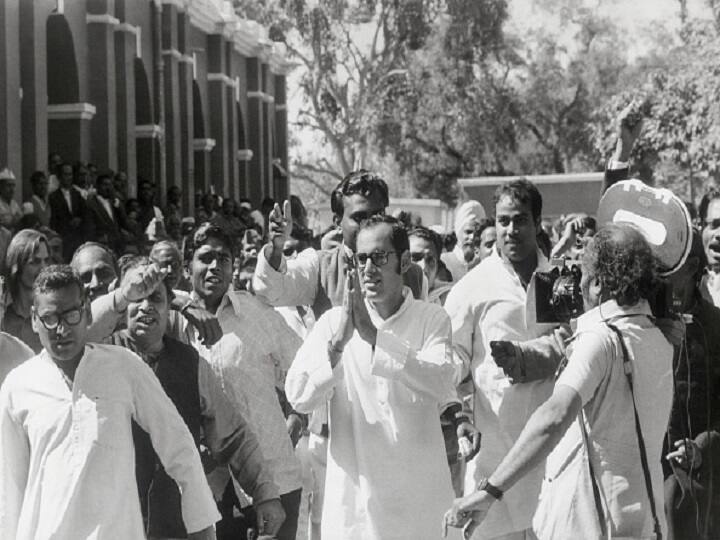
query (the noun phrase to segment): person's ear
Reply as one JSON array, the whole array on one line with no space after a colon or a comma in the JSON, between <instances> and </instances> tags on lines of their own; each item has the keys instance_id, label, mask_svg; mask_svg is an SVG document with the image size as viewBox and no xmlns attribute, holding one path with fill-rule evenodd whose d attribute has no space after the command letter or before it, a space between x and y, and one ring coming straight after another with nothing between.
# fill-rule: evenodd
<instances>
[{"instance_id":1,"label":"person's ear","mask_svg":"<svg viewBox=\"0 0 720 540\"><path fill-rule=\"evenodd\" d=\"M41 329L40 327L42 324L36 315L35 309L33 306L31 309L31 324L33 331L37 334L39 334Z\"/></svg>"},{"instance_id":2,"label":"person's ear","mask_svg":"<svg viewBox=\"0 0 720 540\"><path fill-rule=\"evenodd\" d=\"M410 269L411 259L410 250L406 250L401 254L400 261L400 273L403 274L408 271L409 267Z\"/></svg>"}]
</instances>

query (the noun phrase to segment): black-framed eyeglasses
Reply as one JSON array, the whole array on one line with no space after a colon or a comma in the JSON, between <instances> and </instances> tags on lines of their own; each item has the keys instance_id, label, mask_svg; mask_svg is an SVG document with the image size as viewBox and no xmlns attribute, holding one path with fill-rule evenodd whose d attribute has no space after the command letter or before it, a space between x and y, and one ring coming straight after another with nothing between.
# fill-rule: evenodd
<instances>
[{"instance_id":1,"label":"black-framed eyeglasses","mask_svg":"<svg viewBox=\"0 0 720 540\"><path fill-rule=\"evenodd\" d=\"M425 261L429 263L432 263L436 261L436 257L430 253L416 252L412 252L410 254L412 262L418 263L422 261Z\"/></svg>"},{"instance_id":2,"label":"black-framed eyeglasses","mask_svg":"<svg viewBox=\"0 0 720 540\"><path fill-rule=\"evenodd\" d=\"M389 255L397 252L393 251L375 251L369 254L365 253L357 253L356 258L359 265L364 266L369 258L376 267L381 267L387 264Z\"/></svg>"},{"instance_id":3,"label":"black-framed eyeglasses","mask_svg":"<svg viewBox=\"0 0 720 540\"><path fill-rule=\"evenodd\" d=\"M83 303L78 307L72 308L62 313L52 313L41 316L34 312L37 317L46 329L50 331L56 330L62 320L64 326L75 326L81 322L85 304Z\"/></svg>"}]
</instances>

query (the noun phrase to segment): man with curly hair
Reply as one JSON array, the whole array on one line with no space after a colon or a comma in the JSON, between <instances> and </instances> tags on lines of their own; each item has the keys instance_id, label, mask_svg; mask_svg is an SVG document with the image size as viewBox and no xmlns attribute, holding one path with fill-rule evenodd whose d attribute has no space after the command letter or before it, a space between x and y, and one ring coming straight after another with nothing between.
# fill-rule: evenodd
<instances>
[{"instance_id":1,"label":"man with curly hair","mask_svg":"<svg viewBox=\"0 0 720 540\"><path fill-rule=\"evenodd\" d=\"M445 525L462 526L469 522L471 528L483 521L496 500L530 471L545 463L545 475L539 505L533 521L533 531L539 539L568 538L622 537L642 538L666 536L662 486L663 475L660 460L663 438L672 402L672 347L654 323L647 299L654 287L655 265L650 247L640 232L632 226L612 224L601 229L587 247L583 259L583 277L581 283L586 312L574 321L574 334L567 352L568 362L556 382L552 395L530 418L513 446L495 470L476 492L456 501L445 517Z\"/></svg>"}]
</instances>

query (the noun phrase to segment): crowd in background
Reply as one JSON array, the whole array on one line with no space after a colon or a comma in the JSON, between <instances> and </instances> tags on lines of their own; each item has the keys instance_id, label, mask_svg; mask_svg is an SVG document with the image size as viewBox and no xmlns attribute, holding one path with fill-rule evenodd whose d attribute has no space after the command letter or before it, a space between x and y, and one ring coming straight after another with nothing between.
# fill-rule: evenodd
<instances>
[{"instance_id":1,"label":"crowd in background","mask_svg":"<svg viewBox=\"0 0 720 540\"><path fill-rule=\"evenodd\" d=\"M51 154L48 171L30 174L31 197L20 205L14 200L18 181L7 168L0 173L0 330L0 382L8 376L0 394L0 505L0 531L25 539L50 530L63 538L91 536L92 528L119 527L133 538L133 499L136 486L146 536L152 538L251 538L248 528L285 540L295 539L303 511L312 539L437 538L443 510L445 526L462 527L475 539L571 538L595 512L616 537L641 537L650 531L674 538L716 538L719 533L720 347L715 329L720 320L720 190L709 190L699 207L687 262L669 279L682 326L663 327L646 303L646 281L655 280L648 244L633 229L599 228L594 216L574 212L551 221L542 217L542 198L534 184L523 179L499 186L490 213L477 201L465 201L457 207L453 232L425 226L408 211L383 216L389 201L386 181L366 170L351 172L332 193L334 225L314 236L302 200L249 202L202 191L194 194L195 215L185 215L181 188L170 186L161 209L153 183L137 178L137 198L128 197L128 176ZM546 270L555 258L579 263L596 281L582 283L588 312L578 318L579 332L567 325L547 326L527 318L528 287L534 273ZM593 317L604 308L630 338L630 347L640 363L638 397L625 395L623 373L612 368L612 355L582 332L597 333ZM582 447L601 472L591 486L574 484L561 474L573 460L561 452L572 445L570 457ZM68 416L51 427L17 411L49 406L44 398L68 404ZM55 451L42 429L67 442L69 467L38 472ZM572 509L551 504L558 491L588 488ZM611 158L604 187L628 177L628 164ZM111 492L101 474L117 457L117 491ZM637 133L625 125L617 146L632 145ZM558 469L555 486L544 472L545 460ZM42 504L65 509L65 514L51 519ZM649 439L637 453L634 426ZM91 425L88 444L83 430L103 414L107 424ZM650 401L644 383L660 380ZM645 478L637 457L651 457ZM94 444L114 446L111 455L99 452ZM56 486L64 486L74 494L69 503ZM564 519L580 506L583 519ZM578 351L593 359L585 369ZM309 509L300 511L303 490Z\"/></svg>"}]
</instances>

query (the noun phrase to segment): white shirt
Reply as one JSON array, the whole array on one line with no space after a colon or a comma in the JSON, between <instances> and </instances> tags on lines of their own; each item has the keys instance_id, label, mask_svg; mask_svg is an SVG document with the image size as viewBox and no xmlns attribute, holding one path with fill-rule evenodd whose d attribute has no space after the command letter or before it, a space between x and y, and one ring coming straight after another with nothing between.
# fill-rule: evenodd
<instances>
[{"instance_id":1,"label":"white shirt","mask_svg":"<svg viewBox=\"0 0 720 540\"><path fill-rule=\"evenodd\" d=\"M114 221L114 217L113 210L111 202L107 199L98 194L97 193L96 198L101 204L107 213L109 217L112 221Z\"/></svg>"},{"instance_id":2,"label":"white shirt","mask_svg":"<svg viewBox=\"0 0 720 540\"><path fill-rule=\"evenodd\" d=\"M63 188L61 186L61 192L67 204L68 208L71 213L73 212L72 199L71 193L69 189Z\"/></svg>"},{"instance_id":3,"label":"white shirt","mask_svg":"<svg viewBox=\"0 0 720 540\"><path fill-rule=\"evenodd\" d=\"M447 267L451 274L454 282L458 282L462 278L468 273L469 264L465 260L462 247L458 242L451 252L445 252L441 254L441 259Z\"/></svg>"},{"instance_id":4,"label":"white shirt","mask_svg":"<svg viewBox=\"0 0 720 540\"><path fill-rule=\"evenodd\" d=\"M0 332L0 385L2 383L9 372L26 360L34 356L34 352L24 343L15 337L4 332Z\"/></svg>"},{"instance_id":5,"label":"white shirt","mask_svg":"<svg viewBox=\"0 0 720 540\"><path fill-rule=\"evenodd\" d=\"M652 538L653 526L637 439L632 400L623 366L623 354L616 336L603 321L609 320L620 329L631 358L635 398L647 454L658 518L665 538L667 534L663 500L662 447L671 407L673 394L672 360L673 348L648 318L651 312L647 302L643 300L633 306L621 307L614 301L608 301L579 317L574 338L567 351L569 362L555 384L570 386L581 396L592 448L590 456L599 485L604 508L610 512L609 527L612 537ZM546 476L534 524L536 532L541 539L574 538L583 528L583 521L596 515L591 486L578 484L577 479L584 474L588 464L583 459L582 436L578 421L574 422L547 459ZM582 515L579 509L592 509L590 516Z\"/></svg>"},{"instance_id":6,"label":"white shirt","mask_svg":"<svg viewBox=\"0 0 720 540\"><path fill-rule=\"evenodd\" d=\"M415 300L406 286L404 302L397 312L384 321L368 303L369 313L378 332L375 350L355 332L335 368L331 368L328 356L328 342L339 325L342 308L332 308L321 317L300 349L288 374L286 388L288 400L300 412L310 412L329 400L330 434L321 535L328 540L368 540L391 539L437 540L443 514L452 503L453 494L439 419L439 409L453 385L452 349L450 343L450 324L447 316L439 306Z\"/></svg>"},{"instance_id":7,"label":"white shirt","mask_svg":"<svg viewBox=\"0 0 720 540\"><path fill-rule=\"evenodd\" d=\"M297 336L286 324L280 315L249 293L229 291L223 299L216 315L223 331L223 337L209 349L200 342L196 330L188 325L190 341L202 357L207 359L221 380L223 388L256 434L260 447L281 495L301 488L302 482L300 464L295 455L275 388L282 389L287 371L301 342Z\"/></svg>"},{"instance_id":8,"label":"white shirt","mask_svg":"<svg viewBox=\"0 0 720 540\"><path fill-rule=\"evenodd\" d=\"M0 197L0 225L8 227L12 227L22 218L23 214L21 207L15 200L12 200L8 203Z\"/></svg>"},{"instance_id":9,"label":"white shirt","mask_svg":"<svg viewBox=\"0 0 720 540\"><path fill-rule=\"evenodd\" d=\"M456 384L460 382L469 371L474 383L474 423L483 436L481 450L467 467L465 492L473 491L481 478L490 476L511 448L531 415L552 393L553 383L552 379L512 385L501 368L496 365L491 354L490 342L496 340L526 341L551 332L555 325L539 324L534 321L534 309L527 300L533 296L527 292L510 264L504 261L496 249L452 288L444 305L452 320L454 357L456 364ZM529 529L537 503L543 476L543 467L539 466L527 474L506 492L502 500L493 504L486 519L478 529L475 538L491 538ZM549 270L548 260L538 251L538 271Z\"/></svg>"},{"instance_id":10,"label":"white shirt","mask_svg":"<svg viewBox=\"0 0 720 540\"><path fill-rule=\"evenodd\" d=\"M0 391L0 538L21 540L64 539L144 539L135 473L135 456L131 428L131 418L150 434L154 448L168 473L178 484L183 494L182 511L186 527L191 533L211 526L220 517L210 492L192 436L150 368L136 355L120 347L88 344L78 367L71 392L59 369L45 351L25 362L8 375Z\"/></svg>"}]
</instances>

